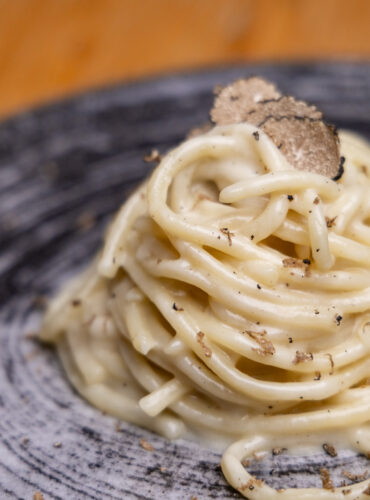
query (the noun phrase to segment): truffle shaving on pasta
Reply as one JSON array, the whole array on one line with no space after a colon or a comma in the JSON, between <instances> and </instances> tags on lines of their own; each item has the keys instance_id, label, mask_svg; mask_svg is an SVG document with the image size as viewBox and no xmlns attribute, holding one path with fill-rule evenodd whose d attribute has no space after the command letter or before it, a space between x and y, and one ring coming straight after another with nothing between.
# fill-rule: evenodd
<instances>
[{"instance_id":1,"label":"truffle shaving on pasta","mask_svg":"<svg viewBox=\"0 0 370 500\"><path fill-rule=\"evenodd\" d=\"M370 454L370 147L365 141L348 132L338 133L323 121L317 108L281 95L272 84L256 77L219 91L212 114L213 129L203 129L164 156L152 174L124 204L107 230L104 247L89 268L65 287L48 308L40 334L42 340L55 343L69 379L82 396L98 408L128 422L152 429L170 439L191 434L223 436L229 444L222 458L222 470L228 482L244 496L254 500L276 499L360 499L370 495L370 479L344 487L331 487L315 488L276 490L250 475L244 463L258 452L293 447L297 442L321 445L334 441L365 454Z\"/></svg>"}]
</instances>

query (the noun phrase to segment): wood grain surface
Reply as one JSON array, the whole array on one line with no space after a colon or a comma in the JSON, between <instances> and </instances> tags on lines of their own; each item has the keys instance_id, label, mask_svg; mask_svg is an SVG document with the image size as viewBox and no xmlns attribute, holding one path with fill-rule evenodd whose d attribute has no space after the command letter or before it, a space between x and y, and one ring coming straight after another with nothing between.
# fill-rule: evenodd
<instances>
[{"instance_id":1,"label":"wood grain surface","mask_svg":"<svg viewBox=\"0 0 370 500\"><path fill-rule=\"evenodd\" d=\"M0 0L0 116L4 116L28 106L70 93L124 79L166 71L237 61L345 58L370 59L370 2L365 0L209 0Z\"/></svg>"},{"instance_id":2,"label":"wood grain surface","mask_svg":"<svg viewBox=\"0 0 370 500\"><path fill-rule=\"evenodd\" d=\"M206 120L214 86L243 76L258 73L276 82L281 90L316 104L331 122L370 137L370 64L326 64L310 65L248 65L225 70L179 75L93 93L20 115L0 125L0 500L32 500L36 491L42 492L45 500L177 500L236 499L242 497L225 482L219 467L221 453L184 440L172 442L138 427L117 421L87 404L69 385L54 351L38 343L28 334L37 331L41 316L40 297L50 295L69 277L76 274L92 257L100 243L107 222L133 188L152 169L142 158L155 146L162 153L180 141L191 127ZM342 469L361 475L370 465L366 459L347 450L333 458L321 453L306 457L295 457L284 453L275 457L270 454L262 461L253 461L249 470L276 487L321 485L319 469L323 466L329 469L335 486L343 480ZM154 452L145 451L139 444L142 437L154 446ZM88 214L95 223L90 228L78 222Z\"/></svg>"}]
</instances>

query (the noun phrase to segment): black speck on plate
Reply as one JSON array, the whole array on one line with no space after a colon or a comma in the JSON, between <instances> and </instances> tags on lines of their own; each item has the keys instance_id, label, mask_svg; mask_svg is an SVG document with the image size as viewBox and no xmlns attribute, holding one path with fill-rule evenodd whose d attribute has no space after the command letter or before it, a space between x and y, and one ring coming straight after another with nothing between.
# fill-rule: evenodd
<instances>
[{"instance_id":1,"label":"black speck on plate","mask_svg":"<svg viewBox=\"0 0 370 500\"><path fill-rule=\"evenodd\" d=\"M247 75L259 74L275 81L281 90L318 105L332 123L370 137L370 65L362 63L321 63L286 65L247 65L167 76L91 92L16 116L0 124L0 483L1 499L31 499L35 491L41 491L46 499L172 499L241 498L226 484L219 467L220 453L186 441L170 442L145 430L123 422L117 432L114 419L101 413L84 402L72 389L66 380L54 351L40 345L25 335L36 330L40 321L42 297L53 293L61 284L89 261L100 244L105 227L112 214L152 167L143 161L143 156L154 147L164 152L181 141L190 128L206 121L214 87ZM358 471L366 465L363 458L347 452L336 459L315 455L301 462L282 455L254 464L253 471L276 487L321 485L318 472L323 463L331 469L335 481L339 484L341 466ZM156 449L151 454L140 447L139 442L144 436Z\"/></svg>"}]
</instances>

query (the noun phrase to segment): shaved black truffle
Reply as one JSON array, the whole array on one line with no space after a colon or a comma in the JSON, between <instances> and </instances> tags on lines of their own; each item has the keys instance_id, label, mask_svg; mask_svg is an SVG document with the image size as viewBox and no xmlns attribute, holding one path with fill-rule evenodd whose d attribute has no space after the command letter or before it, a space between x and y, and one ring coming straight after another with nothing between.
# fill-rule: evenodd
<instances>
[{"instance_id":1,"label":"shaved black truffle","mask_svg":"<svg viewBox=\"0 0 370 500\"><path fill-rule=\"evenodd\" d=\"M321 120L313 120L308 118L288 117L290 118L268 118L261 127L264 132L271 138L285 156L291 165L297 169L317 173L332 178L338 178L342 164L339 152L339 139L335 132Z\"/></svg>"},{"instance_id":2,"label":"shaved black truffle","mask_svg":"<svg viewBox=\"0 0 370 500\"><path fill-rule=\"evenodd\" d=\"M314 106L290 96L283 96L271 82L258 77L238 80L224 88L218 88L213 108L210 113L211 121L217 125L225 125L246 122L258 127L268 135L293 167L299 170L303 170L324 175L334 180L338 180L342 176L344 169L344 158L339 155L339 138L335 127L324 122L322 112ZM259 139L258 131L254 131L253 135L255 139Z\"/></svg>"},{"instance_id":3,"label":"shaved black truffle","mask_svg":"<svg viewBox=\"0 0 370 500\"><path fill-rule=\"evenodd\" d=\"M339 180L342 176L344 172L344 169L345 157L341 156L340 159L338 170L336 174L332 179L336 181L337 180Z\"/></svg>"},{"instance_id":4,"label":"shaved black truffle","mask_svg":"<svg viewBox=\"0 0 370 500\"><path fill-rule=\"evenodd\" d=\"M278 99L272 100L267 100L256 103L254 109L249 112L246 118L246 121L260 127L265 121L271 117L273 117L277 119L285 117L309 118L319 120L322 118L322 113L315 106L307 104L303 101L298 101L290 96L282 96Z\"/></svg>"},{"instance_id":5,"label":"shaved black truffle","mask_svg":"<svg viewBox=\"0 0 370 500\"><path fill-rule=\"evenodd\" d=\"M245 122L248 114L254 107L256 103L267 100L276 99L282 95L276 88L274 84L258 77L250 77L252 78L238 80L219 91L214 101L214 105L210 113L211 121L218 125L224 125Z\"/></svg>"}]
</instances>

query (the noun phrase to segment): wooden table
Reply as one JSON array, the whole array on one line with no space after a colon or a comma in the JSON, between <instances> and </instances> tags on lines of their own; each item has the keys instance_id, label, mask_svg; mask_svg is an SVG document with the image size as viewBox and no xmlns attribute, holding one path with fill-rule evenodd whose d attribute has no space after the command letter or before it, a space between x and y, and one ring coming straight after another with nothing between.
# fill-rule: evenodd
<instances>
[{"instance_id":1,"label":"wooden table","mask_svg":"<svg viewBox=\"0 0 370 500\"><path fill-rule=\"evenodd\" d=\"M34 104L87 88L129 78L165 71L238 61L344 58L354 57L370 60L370 0L228 0L0 0L0 116L4 116Z\"/></svg>"}]
</instances>

